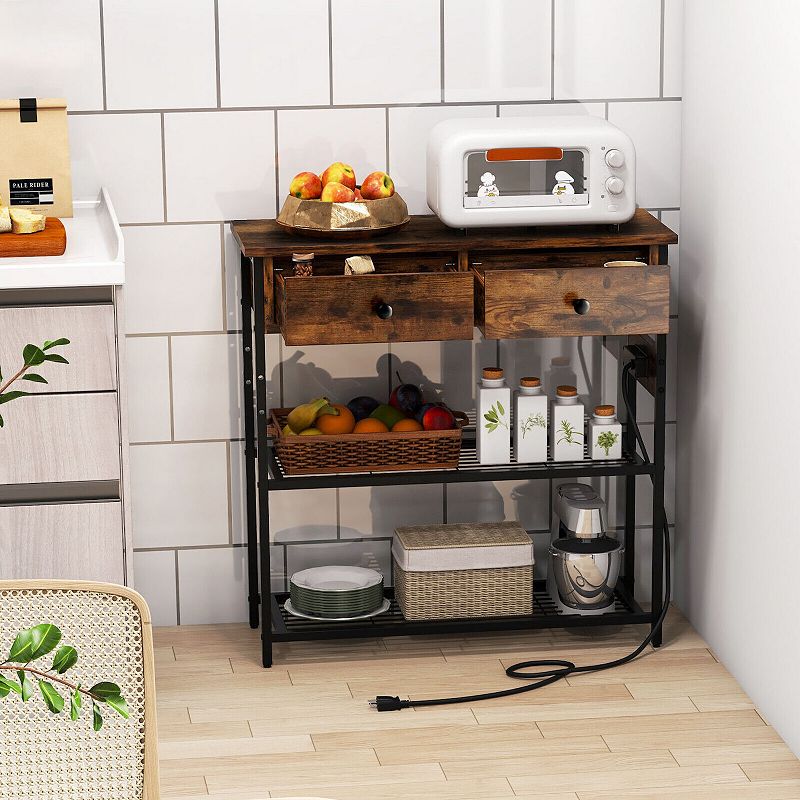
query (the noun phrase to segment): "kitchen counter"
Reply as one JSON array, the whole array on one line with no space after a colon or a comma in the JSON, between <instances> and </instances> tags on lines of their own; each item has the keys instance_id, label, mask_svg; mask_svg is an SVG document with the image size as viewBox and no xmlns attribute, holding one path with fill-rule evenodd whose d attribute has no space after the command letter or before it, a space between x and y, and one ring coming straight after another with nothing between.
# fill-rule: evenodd
<instances>
[{"instance_id":1,"label":"kitchen counter","mask_svg":"<svg viewBox=\"0 0 800 800\"><path fill-rule=\"evenodd\" d=\"M124 284L124 245L121 230L107 190L103 189L95 200L75 200L74 205L74 217L61 220L66 228L67 244L65 254L58 256L15 258L0 258L0 289L23 289L101 286L118 286Z\"/></svg>"}]
</instances>

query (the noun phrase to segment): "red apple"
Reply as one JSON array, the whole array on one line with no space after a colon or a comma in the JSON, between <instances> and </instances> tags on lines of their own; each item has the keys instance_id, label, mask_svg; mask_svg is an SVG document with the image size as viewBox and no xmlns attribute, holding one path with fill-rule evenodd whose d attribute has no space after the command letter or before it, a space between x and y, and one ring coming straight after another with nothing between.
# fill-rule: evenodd
<instances>
[{"instance_id":1,"label":"red apple","mask_svg":"<svg viewBox=\"0 0 800 800\"><path fill-rule=\"evenodd\" d=\"M355 202L363 202L364 200L359 188L354 189Z\"/></svg>"},{"instance_id":2,"label":"red apple","mask_svg":"<svg viewBox=\"0 0 800 800\"><path fill-rule=\"evenodd\" d=\"M449 430L454 429L456 424L454 415L445 406L435 405L428 408L424 413L421 420L424 430Z\"/></svg>"},{"instance_id":3,"label":"red apple","mask_svg":"<svg viewBox=\"0 0 800 800\"><path fill-rule=\"evenodd\" d=\"M335 162L324 171L320 177L323 188L328 184L332 182L339 183L347 187L353 191L356 187L356 177L353 168L349 165L342 162Z\"/></svg>"},{"instance_id":4,"label":"red apple","mask_svg":"<svg viewBox=\"0 0 800 800\"><path fill-rule=\"evenodd\" d=\"M395 193L394 184L391 178L385 172L377 171L368 175L364 180L361 186L361 193L365 199L377 199L390 197Z\"/></svg>"},{"instance_id":5,"label":"red apple","mask_svg":"<svg viewBox=\"0 0 800 800\"><path fill-rule=\"evenodd\" d=\"M348 187L336 182L330 182L325 185L322 191L321 198L322 202L328 202L345 203L354 201L355 197L354 192Z\"/></svg>"},{"instance_id":6,"label":"red apple","mask_svg":"<svg viewBox=\"0 0 800 800\"><path fill-rule=\"evenodd\" d=\"M294 177L290 185L289 191L291 195L301 199L318 199L322 191L322 184L318 176L312 172L301 172Z\"/></svg>"}]
</instances>

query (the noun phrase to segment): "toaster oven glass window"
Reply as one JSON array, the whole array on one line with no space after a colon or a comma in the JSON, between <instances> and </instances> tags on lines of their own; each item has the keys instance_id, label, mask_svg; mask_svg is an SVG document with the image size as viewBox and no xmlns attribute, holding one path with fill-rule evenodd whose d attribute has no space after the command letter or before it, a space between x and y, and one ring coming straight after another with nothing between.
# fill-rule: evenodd
<instances>
[{"instance_id":1,"label":"toaster oven glass window","mask_svg":"<svg viewBox=\"0 0 800 800\"><path fill-rule=\"evenodd\" d=\"M494 207L522 207L558 205L588 205L588 177L586 173L586 151L578 149L542 148L504 148L471 152L465 155L464 208Z\"/></svg>"}]
</instances>

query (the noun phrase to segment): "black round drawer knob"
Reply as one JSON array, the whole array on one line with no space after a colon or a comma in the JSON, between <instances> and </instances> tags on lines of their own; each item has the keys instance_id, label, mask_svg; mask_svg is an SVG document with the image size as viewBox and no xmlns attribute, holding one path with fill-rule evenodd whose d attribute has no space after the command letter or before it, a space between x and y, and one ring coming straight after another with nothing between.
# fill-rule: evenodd
<instances>
[{"instance_id":1,"label":"black round drawer knob","mask_svg":"<svg viewBox=\"0 0 800 800\"><path fill-rule=\"evenodd\" d=\"M590 304L588 300L581 298L571 301L575 312L579 315L587 315L590 309Z\"/></svg>"},{"instance_id":2,"label":"black round drawer knob","mask_svg":"<svg viewBox=\"0 0 800 800\"><path fill-rule=\"evenodd\" d=\"M387 320L392 317L393 313L393 309L391 305L382 301L378 301L374 306L375 313L380 319Z\"/></svg>"}]
</instances>

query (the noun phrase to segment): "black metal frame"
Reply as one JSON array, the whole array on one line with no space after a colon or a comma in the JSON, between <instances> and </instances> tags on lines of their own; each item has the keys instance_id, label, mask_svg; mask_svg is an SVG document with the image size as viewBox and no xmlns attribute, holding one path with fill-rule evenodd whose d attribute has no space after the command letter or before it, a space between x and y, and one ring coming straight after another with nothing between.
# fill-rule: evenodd
<instances>
[{"instance_id":1,"label":"black metal frame","mask_svg":"<svg viewBox=\"0 0 800 800\"><path fill-rule=\"evenodd\" d=\"M586 460L579 462L489 466L443 470L296 476L284 475L268 434L264 266L263 259L241 256L243 327L243 385L245 418L246 500L249 616L251 628L261 627L263 666L272 666L273 642L325 639L532 629L644 624L654 627L663 607L664 540L661 531L665 522L664 499L666 395L666 334L656 334L654 447L648 462L638 455L632 425L623 426L623 460L606 462ZM537 582L534 595L535 609L532 616L422 622L404 621L389 589L392 607L386 614L364 621L348 623L322 623L290 617L281 606L287 594L270 591L270 551L269 494L274 491L318 488L488 481L585 478L624 477L626 503L624 537L626 549L624 575L618 587L615 610L599 616L562 615L548 599L542 585ZM636 545L635 512L636 477L647 475L653 477L653 530L651 608L646 612L634 601L634 570ZM627 391L635 421L637 376L629 375ZM652 641L657 648L662 642L660 630ZM463 447L469 449L474 444L466 435ZM665 264L666 248L660 248L660 261Z\"/></svg>"}]
</instances>

